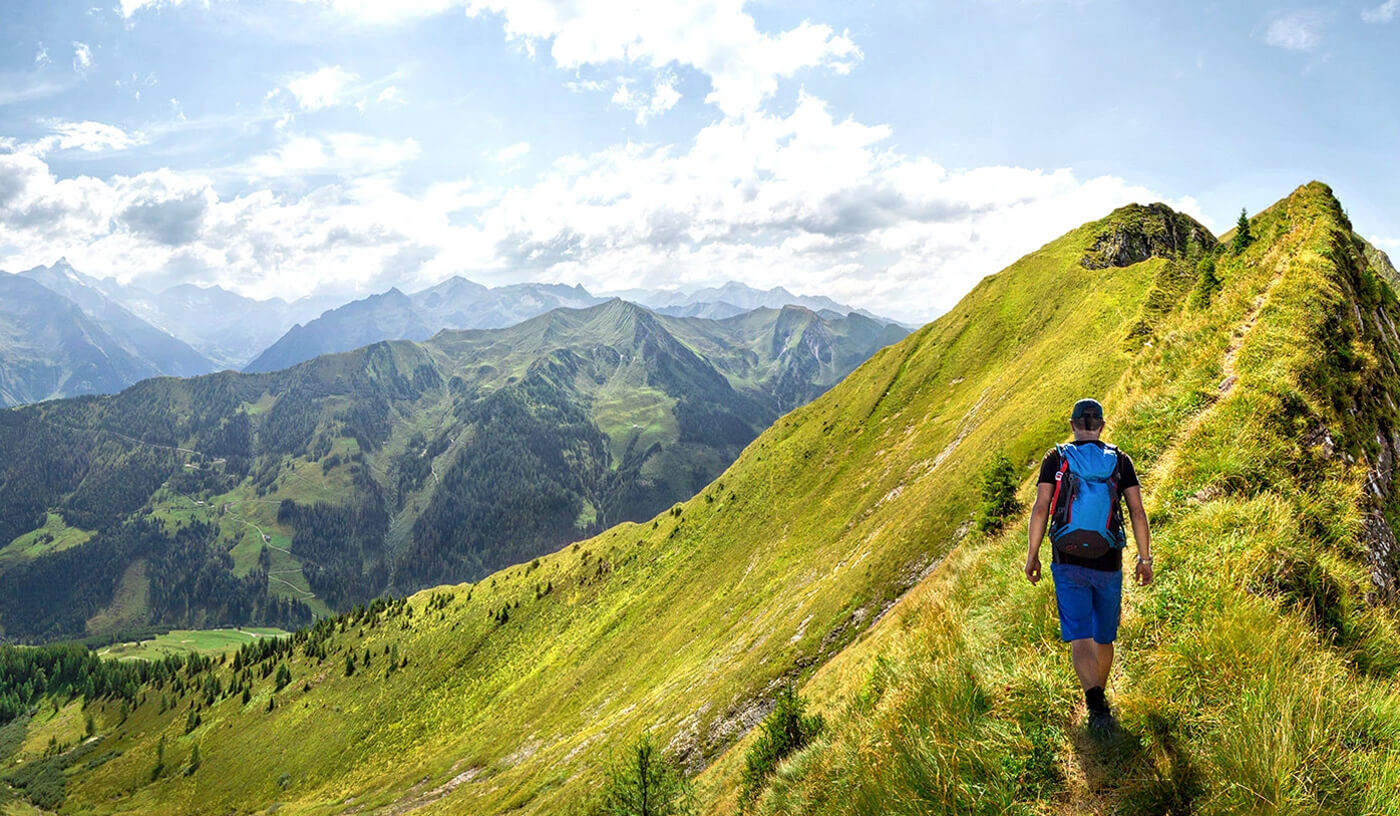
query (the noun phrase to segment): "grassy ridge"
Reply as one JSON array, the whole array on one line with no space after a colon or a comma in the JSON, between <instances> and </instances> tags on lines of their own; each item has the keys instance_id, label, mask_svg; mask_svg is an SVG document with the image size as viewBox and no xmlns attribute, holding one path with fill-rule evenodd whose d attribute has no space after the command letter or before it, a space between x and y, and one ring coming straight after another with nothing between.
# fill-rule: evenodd
<instances>
[{"instance_id":1,"label":"grassy ridge","mask_svg":"<svg viewBox=\"0 0 1400 816\"><path fill-rule=\"evenodd\" d=\"M694 770L709 811L735 811L745 732L761 718L776 687L796 677L830 724L827 735L783 766L755 808L766 813L1392 812L1400 750L1393 613L1369 603L1365 532L1393 511L1389 487L1398 338L1388 324L1396 308L1326 187L1309 185L1255 220L1256 246L1218 264L1223 287L1206 307L1189 305L1180 256L1088 271L1079 262L1107 231L1124 228L1123 214L1076 230L984 281L950 314L874 358L825 396L779 420L702 494L643 525L626 524L558 553L469 584L415 595L405 608L342 619L319 653L301 649L285 658L292 682L275 691L271 663L259 664L248 700L152 688L127 712L112 702L92 706L105 762L68 771L65 811L216 814L277 808L279 813L557 813L583 809L610 753L647 729ZM1107 391L1112 435L1139 459L1159 540L1160 583L1130 596L1116 696L1128 731L1113 762L1082 734L1049 587L1029 588L1021 577L1021 529L987 541L968 531L979 471L998 449L1029 468L1064 433L1063 410L1075 397ZM163 738L168 774L151 774ZM203 762L185 774L197 744Z\"/></svg>"},{"instance_id":2,"label":"grassy ridge","mask_svg":"<svg viewBox=\"0 0 1400 816\"><path fill-rule=\"evenodd\" d=\"M1175 310L1108 396L1110 437L1138 455L1158 544L1158 582L1130 590L1115 685L1125 733L1103 745L1084 732L1049 589L1029 587L1020 574L1025 525L989 542L969 542L861 641L821 668L806 690L837 725L830 734L789 762L755 810L760 813L1397 813L1400 784L1400 638L1392 610L1365 603L1373 589L1365 537L1368 515L1393 512L1389 465L1396 424L1394 404L1384 397L1400 386L1400 340L1388 324L1397 307L1393 292L1375 283L1386 273L1359 244L1329 190L1313 183L1254 219L1257 244L1239 257L1222 257L1223 289L1209 308ZM713 811L733 811L740 758L736 750L706 772Z\"/></svg>"},{"instance_id":3,"label":"grassy ridge","mask_svg":"<svg viewBox=\"0 0 1400 816\"><path fill-rule=\"evenodd\" d=\"M973 507L976 474L994 449L1004 445L1023 461L1060 435L1059 407L1100 382L1117 378L1131 359L1114 348L1141 313L1146 292L1171 261L1159 258L1124 268L1088 271L1077 262L1098 233L1090 224L987 279L953 312L873 360L818 401L785 417L749 447L734 467L696 498L644 525L624 525L560 553L448 592L442 609L426 593L413 598L414 616L338 633L325 660L296 655L288 663L294 679L268 712L271 679L259 681L249 703L227 698L201 711L203 725L183 735L188 698L164 713L154 692L121 723L118 711L104 710L101 723L119 757L69 780L71 805L118 811L221 812L282 803L282 813L326 813L356 804L370 809L419 796L426 812L555 812L581 803L611 748L651 727L694 768L712 761L757 720L776 685L828 659L953 548ZM167 736L167 757L185 756L199 743L204 764L196 774L148 782L160 735ZM387 678L374 669L344 677L346 656L396 647L410 664ZM1060 340L1066 331L1111 351L1087 362ZM1092 283L1101 293L1094 309L1085 309L1077 296Z\"/></svg>"}]
</instances>

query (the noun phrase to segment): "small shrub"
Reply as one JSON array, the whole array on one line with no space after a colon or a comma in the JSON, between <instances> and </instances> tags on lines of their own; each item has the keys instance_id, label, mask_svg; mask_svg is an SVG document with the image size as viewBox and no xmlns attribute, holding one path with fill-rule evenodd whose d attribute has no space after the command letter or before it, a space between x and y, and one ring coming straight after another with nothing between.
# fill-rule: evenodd
<instances>
[{"instance_id":1,"label":"small shrub","mask_svg":"<svg viewBox=\"0 0 1400 816\"><path fill-rule=\"evenodd\" d=\"M820 715L806 715L807 701L798 695L792 685L787 685L779 694L774 708L762 723L762 733L746 753L741 798L747 802L755 799L782 760L804 747L825 729L825 721Z\"/></svg>"},{"instance_id":2,"label":"small shrub","mask_svg":"<svg viewBox=\"0 0 1400 816\"><path fill-rule=\"evenodd\" d=\"M1191 296L1191 305L1197 308L1205 308L1209 305L1215 292L1220 288L1221 283L1216 273L1216 265L1213 257L1207 256L1202 258L1197 267L1197 280Z\"/></svg>"},{"instance_id":3,"label":"small shrub","mask_svg":"<svg viewBox=\"0 0 1400 816\"><path fill-rule=\"evenodd\" d=\"M1019 478L1015 465L1004 452L999 451L983 473L981 481L981 499L977 519L978 529L985 533L993 533L1001 529L1009 519L1021 511L1022 506L1016 495Z\"/></svg>"}]
</instances>

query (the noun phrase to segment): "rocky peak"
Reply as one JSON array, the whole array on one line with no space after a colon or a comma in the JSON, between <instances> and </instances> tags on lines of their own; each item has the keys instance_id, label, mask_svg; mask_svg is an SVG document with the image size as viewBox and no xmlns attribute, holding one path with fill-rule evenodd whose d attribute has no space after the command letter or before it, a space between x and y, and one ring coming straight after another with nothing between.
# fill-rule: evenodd
<instances>
[{"instance_id":1,"label":"rocky peak","mask_svg":"<svg viewBox=\"0 0 1400 816\"><path fill-rule=\"evenodd\" d=\"M1093 269L1128 266L1154 257L1183 258L1214 247L1218 241L1209 230L1189 216L1179 213L1161 202L1148 205L1133 204L1118 209L1097 224L1099 232L1080 262L1083 267Z\"/></svg>"}]
</instances>

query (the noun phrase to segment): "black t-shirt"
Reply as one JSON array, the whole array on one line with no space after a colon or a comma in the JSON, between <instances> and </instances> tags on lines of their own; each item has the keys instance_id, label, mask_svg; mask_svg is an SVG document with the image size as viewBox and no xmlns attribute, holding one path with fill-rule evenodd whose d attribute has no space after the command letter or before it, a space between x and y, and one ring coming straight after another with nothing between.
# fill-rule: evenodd
<instances>
[{"instance_id":1,"label":"black t-shirt","mask_svg":"<svg viewBox=\"0 0 1400 816\"><path fill-rule=\"evenodd\" d=\"M1051 547L1053 562L1079 565L1087 568L1105 571L1119 571L1122 567L1122 549L1114 548L1098 558L1089 559L1061 554ZM1118 453L1118 486L1120 493L1130 487L1139 487L1140 483L1131 458L1120 449ZM1056 475L1061 466L1061 458L1056 448L1051 448L1044 457L1040 470L1038 483L1054 484ZM1106 447L1104 442L1097 440L1083 440L1070 443L1077 445L1091 444ZM1120 507L1120 519L1122 515Z\"/></svg>"}]
</instances>

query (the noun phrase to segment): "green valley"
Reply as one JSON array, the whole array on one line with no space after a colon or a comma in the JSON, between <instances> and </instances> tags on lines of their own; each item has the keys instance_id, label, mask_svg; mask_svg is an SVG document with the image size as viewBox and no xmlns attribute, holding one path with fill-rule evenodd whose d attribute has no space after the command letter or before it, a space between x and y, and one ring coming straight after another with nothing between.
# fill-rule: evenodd
<instances>
[{"instance_id":1,"label":"green valley","mask_svg":"<svg viewBox=\"0 0 1400 816\"><path fill-rule=\"evenodd\" d=\"M471 578L548 553L621 521L641 520L694 495L784 410L813 398L905 330L856 315L820 315L803 309L759 310L721 321L663 317L617 299L584 310L559 309L508 329L440 333L427 343L385 342L269 373L150 379L116 395L49 402L0 413L0 542L0 626L8 637L37 641L68 637L124 638L159 627L217 627L252 624L291 628L378 597Z\"/></svg>"}]
</instances>

